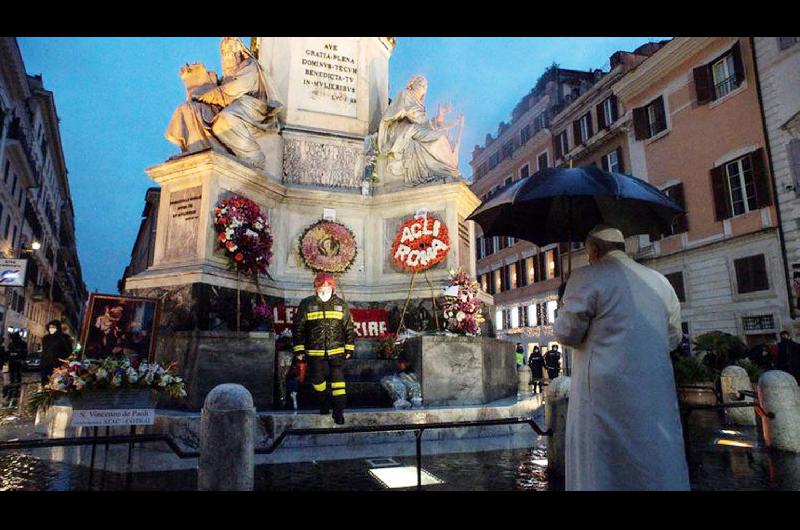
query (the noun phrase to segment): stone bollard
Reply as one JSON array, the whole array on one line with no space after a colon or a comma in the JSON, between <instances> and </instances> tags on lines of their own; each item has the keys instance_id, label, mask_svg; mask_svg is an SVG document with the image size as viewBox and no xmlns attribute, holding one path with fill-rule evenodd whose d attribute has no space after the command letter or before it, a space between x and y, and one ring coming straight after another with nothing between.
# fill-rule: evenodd
<instances>
[{"instance_id":1,"label":"stone bollard","mask_svg":"<svg viewBox=\"0 0 800 530\"><path fill-rule=\"evenodd\" d=\"M800 390L794 377L789 373L778 370L768 370L760 378L758 384L758 394L761 407L767 412L775 413L774 419L762 418L764 437L767 446L776 449L795 452L800 452Z\"/></svg>"},{"instance_id":2,"label":"stone bollard","mask_svg":"<svg viewBox=\"0 0 800 530\"><path fill-rule=\"evenodd\" d=\"M721 383L722 399L724 404L733 403L743 403L738 399L740 391L745 390L749 391L753 390L749 377L745 369L739 366L732 365L724 368L721 374ZM750 407L746 408L733 408L725 409L726 422L735 425L756 425L756 414L753 408ZM752 403L754 399L748 396L746 396L744 402Z\"/></svg>"},{"instance_id":3,"label":"stone bollard","mask_svg":"<svg viewBox=\"0 0 800 530\"><path fill-rule=\"evenodd\" d=\"M524 365L518 368L518 393L517 395L518 399L525 399L531 395L530 383L531 379L531 372L528 366Z\"/></svg>"},{"instance_id":4,"label":"stone bollard","mask_svg":"<svg viewBox=\"0 0 800 530\"><path fill-rule=\"evenodd\" d=\"M570 377L566 376L560 376L550 381L545 391L545 429L552 429L553 435L547 439L547 456L549 473L563 479L565 475L565 452L566 422L569 399Z\"/></svg>"},{"instance_id":5,"label":"stone bollard","mask_svg":"<svg viewBox=\"0 0 800 530\"><path fill-rule=\"evenodd\" d=\"M223 384L217 386L208 393L201 413L200 436L200 453L198 465L198 491L249 491L253 489L254 481L254 436L256 417L252 396L246 388L237 384Z\"/></svg>"}]
</instances>

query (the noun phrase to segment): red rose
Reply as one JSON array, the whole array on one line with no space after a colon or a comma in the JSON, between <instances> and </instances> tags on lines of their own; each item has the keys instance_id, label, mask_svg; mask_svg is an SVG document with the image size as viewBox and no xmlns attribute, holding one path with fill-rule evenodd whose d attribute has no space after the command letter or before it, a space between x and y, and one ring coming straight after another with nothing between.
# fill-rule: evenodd
<instances>
[{"instance_id":1,"label":"red rose","mask_svg":"<svg viewBox=\"0 0 800 530\"><path fill-rule=\"evenodd\" d=\"M227 241L226 240L226 234L223 232L221 232L218 237L219 240L223 242Z\"/></svg>"},{"instance_id":2,"label":"red rose","mask_svg":"<svg viewBox=\"0 0 800 530\"><path fill-rule=\"evenodd\" d=\"M232 241L227 241L226 246L227 250L232 251L235 247L235 243Z\"/></svg>"},{"instance_id":3,"label":"red rose","mask_svg":"<svg viewBox=\"0 0 800 530\"><path fill-rule=\"evenodd\" d=\"M243 254L241 253L237 253L234 258L237 261L242 261L244 258Z\"/></svg>"}]
</instances>

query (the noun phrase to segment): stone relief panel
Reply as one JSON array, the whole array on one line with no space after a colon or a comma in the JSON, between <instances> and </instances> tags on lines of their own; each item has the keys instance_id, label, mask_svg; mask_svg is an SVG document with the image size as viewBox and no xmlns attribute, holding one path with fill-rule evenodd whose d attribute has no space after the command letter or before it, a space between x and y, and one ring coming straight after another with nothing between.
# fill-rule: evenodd
<instances>
[{"instance_id":1,"label":"stone relief panel","mask_svg":"<svg viewBox=\"0 0 800 530\"><path fill-rule=\"evenodd\" d=\"M283 168L283 183L288 184L301 184L332 187L337 188L360 188L364 173L364 157L360 145L352 146L344 144L324 143L315 141L305 138L285 138Z\"/></svg>"}]
</instances>

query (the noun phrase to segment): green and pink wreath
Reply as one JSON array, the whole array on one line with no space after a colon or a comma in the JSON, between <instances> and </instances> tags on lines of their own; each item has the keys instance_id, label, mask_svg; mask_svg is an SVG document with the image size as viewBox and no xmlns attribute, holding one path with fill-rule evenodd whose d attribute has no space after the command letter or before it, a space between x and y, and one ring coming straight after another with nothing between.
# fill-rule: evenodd
<instances>
[{"instance_id":1,"label":"green and pink wreath","mask_svg":"<svg viewBox=\"0 0 800 530\"><path fill-rule=\"evenodd\" d=\"M321 220L306 228L299 239L299 251L306 266L316 272L343 273L349 269L355 260L357 253L357 246L354 234L349 228L342 224L333 221Z\"/></svg>"},{"instance_id":2,"label":"green and pink wreath","mask_svg":"<svg viewBox=\"0 0 800 530\"><path fill-rule=\"evenodd\" d=\"M273 240L269 223L257 204L253 201L238 195L233 195L220 201L215 210L215 228L218 234L218 241L231 261L232 267L241 272L252 274L266 273L272 256L272 248Z\"/></svg>"}]
</instances>

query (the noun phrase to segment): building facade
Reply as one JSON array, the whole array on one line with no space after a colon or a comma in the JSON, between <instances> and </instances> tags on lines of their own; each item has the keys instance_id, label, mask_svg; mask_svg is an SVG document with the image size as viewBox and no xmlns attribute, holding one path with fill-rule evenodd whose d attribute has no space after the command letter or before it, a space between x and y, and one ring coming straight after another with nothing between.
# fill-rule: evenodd
<instances>
[{"instance_id":1,"label":"building facade","mask_svg":"<svg viewBox=\"0 0 800 530\"><path fill-rule=\"evenodd\" d=\"M52 93L44 88L41 76L28 76L15 38L0 38L0 187L0 253L7 258L24 258L28 260L25 287L0 287L0 305L4 340L12 332L18 332L26 339L30 350L39 349L47 322L55 318L62 320L71 334L77 335L87 294L82 278L75 237L74 213L61 141L59 122Z\"/></svg>"},{"instance_id":2,"label":"building facade","mask_svg":"<svg viewBox=\"0 0 800 530\"><path fill-rule=\"evenodd\" d=\"M792 311L794 334L800 333L800 96L800 37L755 37L750 40L755 53L756 73L761 95L763 118L767 136L769 161L776 185L779 227L782 232L789 290L787 294Z\"/></svg>"},{"instance_id":3,"label":"building facade","mask_svg":"<svg viewBox=\"0 0 800 530\"><path fill-rule=\"evenodd\" d=\"M618 51L610 59L610 71L581 71L550 67L514 109L511 124L501 123L495 137L487 135L484 146L476 146L471 164L473 169L473 191L485 201L511 183L545 168L594 164L615 171L625 172L628 162L626 135L621 125L623 112L612 90L613 83L660 47L661 43L651 43L631 52ZM523 343L528 353L537 345L545 349L557 343L552 330L562 272L568 263L569 250L565 244L539 247L528 242L501 237L485 238L477 227L477 272L480 288L494 296L495 310L492 323L499 338ZM572 269L584 266L587 261L580 242L573 244Z\"/></svg>"},{"instance_id":4,"label":"building facade","mask_svg":"<svg viewBox=\"0 0 800 530\"><path fill-rule=\"evenodd\" d=\"M688 213L674 222L671 233L659 238L641 237L637 260L663 273L671 281L681 301L684 331L691 337L717 330L737 335L749 343L777 338L777 333L791 323L771 175L769 169L750 39L741 37L675 38L615 84L614 91L627 110L628 138L632 174L643 178L683 204Z\"/></svg>"}]
</instances>

